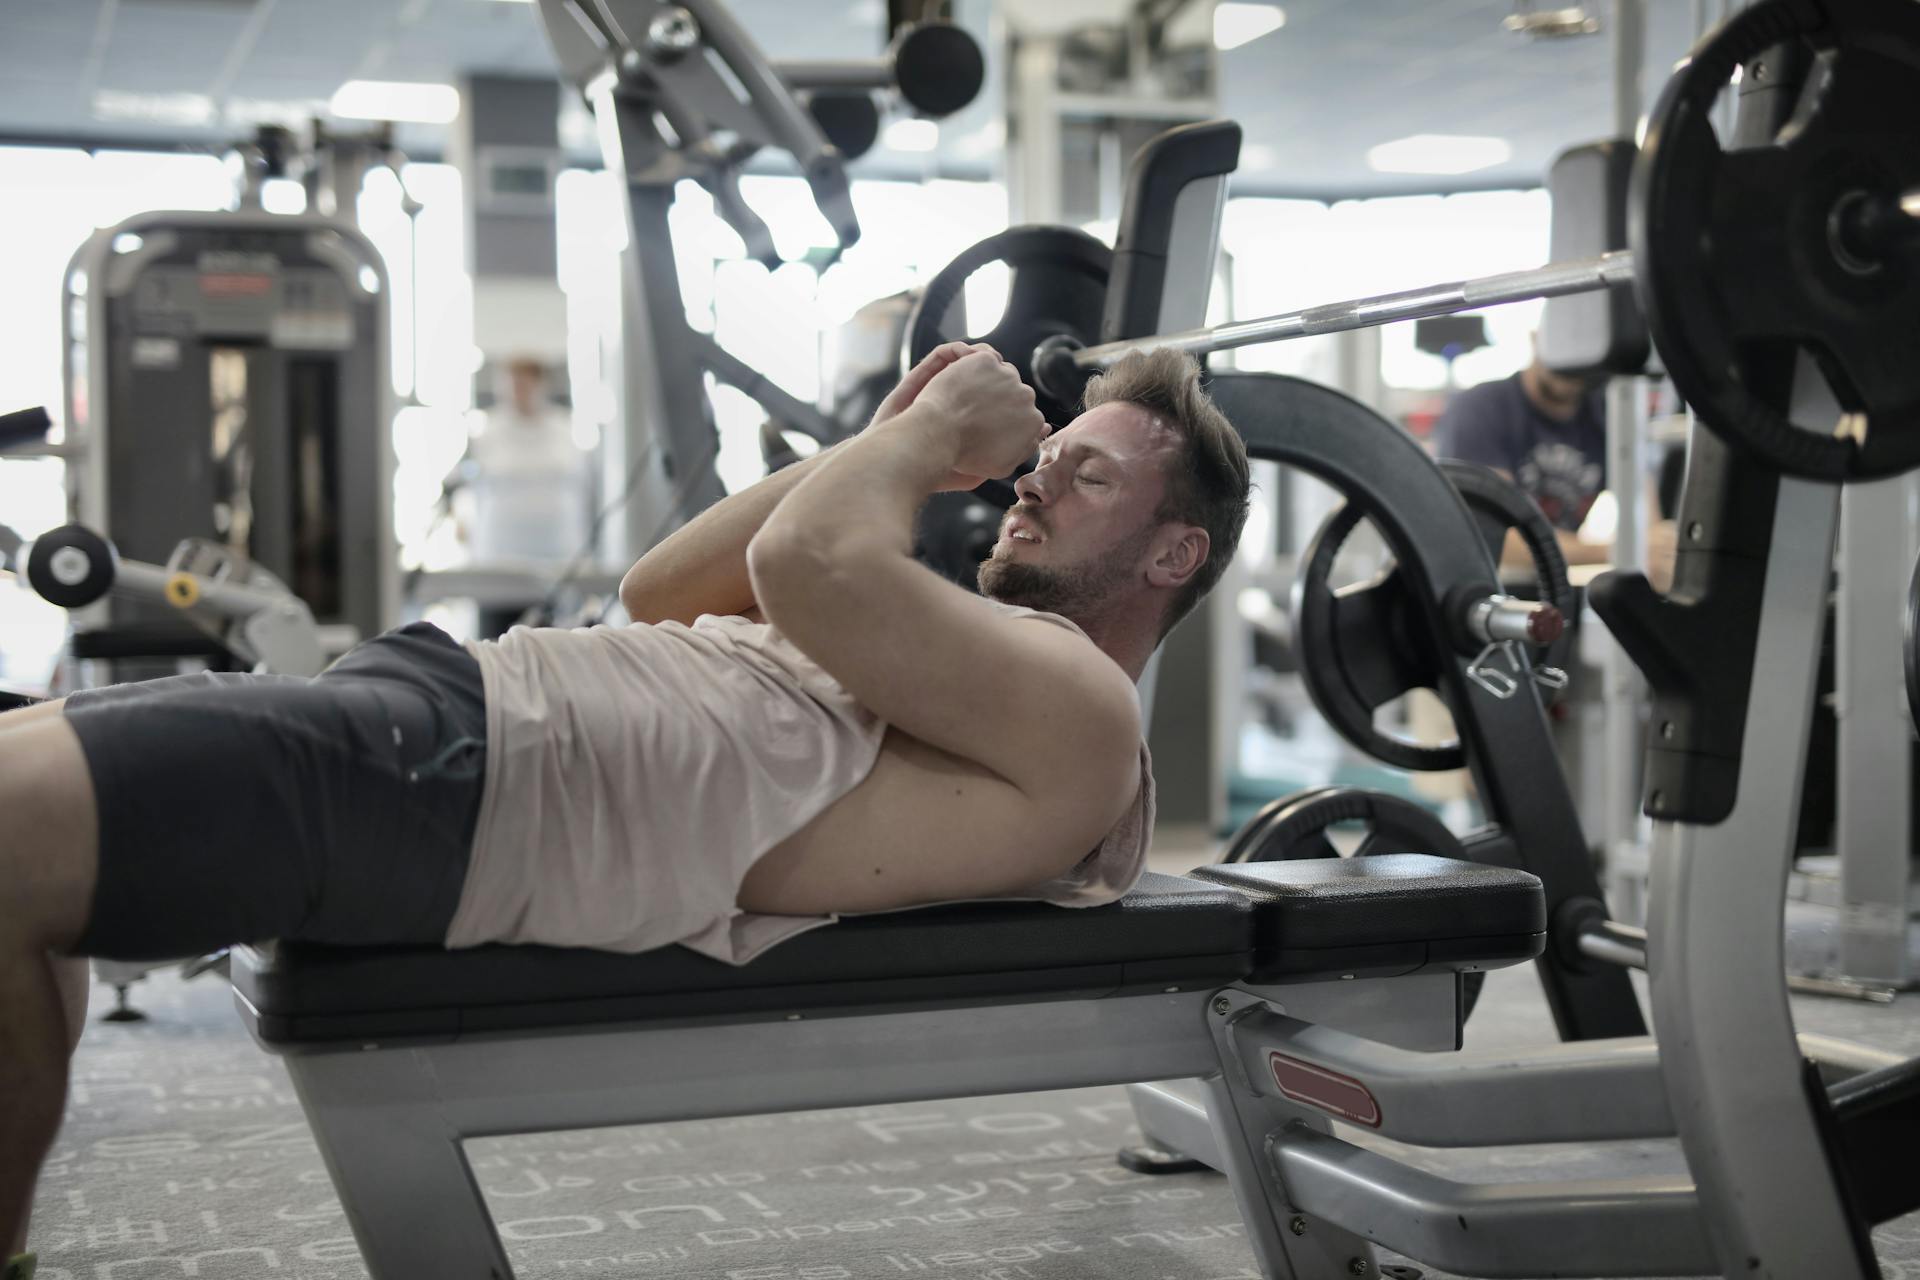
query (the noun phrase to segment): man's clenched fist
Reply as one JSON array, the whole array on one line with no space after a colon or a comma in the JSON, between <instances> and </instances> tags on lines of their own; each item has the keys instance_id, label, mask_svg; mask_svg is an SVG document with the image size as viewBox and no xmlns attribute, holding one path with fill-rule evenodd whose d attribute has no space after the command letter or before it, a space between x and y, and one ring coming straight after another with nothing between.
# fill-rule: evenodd
<instances>
[{"instance_id":1,"label":"man's clenched fist","mask_svg":"<svg viewBox=\"0 0 1920 1280\"><path fill-rule=\"evenodd\" d=\"M954 488L963 478L978 482L1009 475L1036 450L1050 428L1036 407L1033 390L1022 382L1014 368L989 348L977 347L935 371L912 404L925 430L940 433L953 450Z\"/></svg>"}]
</instances>

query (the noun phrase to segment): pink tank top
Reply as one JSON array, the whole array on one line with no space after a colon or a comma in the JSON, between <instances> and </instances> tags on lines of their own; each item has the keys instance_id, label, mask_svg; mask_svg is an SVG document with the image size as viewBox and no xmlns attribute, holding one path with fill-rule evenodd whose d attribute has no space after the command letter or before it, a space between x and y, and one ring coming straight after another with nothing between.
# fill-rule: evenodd
<instances>
[{"instance_id":1,"label":"pink tank top","mask_svg":"<svg viewBox=\"0 0 1920 1280\"><path fill-rule=\"evenodd\" d=\"M690 627L676 622L569 630L516 628L498 641L468 644L483 672L489 739L487 770L469 872L445 943L451 949L501 941L638 952L677 942L726 963L744 964L774 944L835 918L752 914L737 908L738 888L756 861L863 781L877 760L886 726L772 626L733 616L702 615ZM1141 743L1141 783L1132 805L1099 846L1064 876L1012 897L1081 907L1109 902L1127 893L1143 871L1155 813L1151 758ZM1037 618L1085 634L1065 617L993 602L1012 616Z\"/></svg>"}]
</instances>

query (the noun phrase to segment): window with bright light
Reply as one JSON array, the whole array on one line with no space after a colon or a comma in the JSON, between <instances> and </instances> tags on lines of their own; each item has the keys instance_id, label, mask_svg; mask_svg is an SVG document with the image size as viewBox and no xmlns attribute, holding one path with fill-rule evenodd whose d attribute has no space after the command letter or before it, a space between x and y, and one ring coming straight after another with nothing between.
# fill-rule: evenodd
<instances>
[{"instance_id":1,"label":"window with bright light","mask_svg":"<svg viewBox=\"0 0 1920 1280\"><path fill-rule=\"evenodd\" d=\"M441 484L465 451L479 354L473 340L473 283L464 263L466 227L460 171L450 164L408 163L400 178L387 168L370 171L356 207L360 225L385 262L391 305L391 372L399 407L393 422L395 535L403 567L445 568L462 560L453 525L440 515ZM411 225L403 206L403 194L422 205Z\"/></svg>"},{"instance_id":2,"label":"window with bright light","mask_svg":"<svg viewBox=\"0 0 1920 1280\"><path fill-rule=\"evenodd\" d=\"M1345 201L1329 206L1304 201L1235 199L1227 207L1221 237L1235 264L1235 319L1250 318L1340 299L1390 292L1457 279L1537 267L1549 258L1550 208L1545 190ZM1507 376L1527 364L1543 304L1536 301L1489 308L1484 313L1490 346L1457 358L1452 371L1455 386ZM1415 348L1413 323L1386 325L1382 331L1382 373L1389 388L1439 390L1448 386L1445 361ZM1235 354L1240 367L1287 372L1332 381L1332 338L1323 337L1245 348Z\"/></svg>"}]
</instances>

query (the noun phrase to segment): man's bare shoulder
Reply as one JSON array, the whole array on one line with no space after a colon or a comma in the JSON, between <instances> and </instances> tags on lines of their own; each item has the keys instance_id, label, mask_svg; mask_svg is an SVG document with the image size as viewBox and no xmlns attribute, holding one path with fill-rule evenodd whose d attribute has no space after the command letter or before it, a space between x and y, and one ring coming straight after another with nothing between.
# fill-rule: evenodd
<instances>
[{"instance_id":1,"label":"man's bare shoulder","mask_svg":"<svg viewBox=\"0 0 1920 1280\"><path fill-rule=\"evenodd\" d=\"M1030 760L1056 788L1073 791L1098 808L1118 797L1130 798L1137 779L1138 752L1142 731L1137 688L1124 670L1081 630L1056 614L1021 613L1005 615L995 637L1004 639L1003 661L1026 664L1045 681L1050 696L1032 705L1007 728L1027 736Z\"/></svg>"}]
</instances>

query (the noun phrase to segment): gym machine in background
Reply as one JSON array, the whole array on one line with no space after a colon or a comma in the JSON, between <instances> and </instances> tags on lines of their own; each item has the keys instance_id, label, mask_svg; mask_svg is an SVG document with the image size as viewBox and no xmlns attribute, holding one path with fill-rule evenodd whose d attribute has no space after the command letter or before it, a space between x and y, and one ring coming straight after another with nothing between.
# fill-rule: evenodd
<instances>
[{"instance_id":1,"label":"gym machine in background","mask_svg":"<svg viewBox=\"0 0 1920 1280\"><path fill-rule=\"evenodd\" d=\"M942 22L902 29L884 58L780 63L769 62L740 22L715 0L539 0L539 14L566 83L584 95L595 114L607 167L623 183L627 241L622 264L619 429L607 441L607 472L622 488L608 495L608 510L621 516L602 550L611 560L629 564L725 493L715 468L719 443L703 375L707 373L755 398L779 424L829 444L846 433L834 419L788 394L687 323L667 220L677 181L695 180L713 196L717 213L740 235L749 257L775 268L780 263L768 228L741 196L738 179L748 158L768 149L792 156L842 251L860 237L843 161L873 143L879 123L873 93L893 90L913 110L936 117L959 109L975 97L985 76L982 55L968 34Z\"/></svg>"},{"instance_id":2,"label":"gym machine in background","mask_svg":"<svg viewBox=\"0 0 1920 1280\"><path fill-rule=\"evenodd\" d=\"M266 131L239 148L234 212L146 212L94 233L72 256L62 282L66 440L48 450L65 458L69 518L79 526L45 535L35 586L73 611L69 650L83 686L174 675L182 665L262 668L303 675L396 621L398 605L392 498L391 295L383 259L356 226L355 198L367 167L401 162L380 140L330 139L300 159L284 132ZM259 207L265 181L301 176L311 207L339 214L273 214ZM94 972L117 990L116 1019L140 1017L127 1003L127 986L155 966L101 961ZM117 578L121 590L93 589Z\"/></svg>"},{"instance_id":3,"label":"gym machine in background","mask_svg":"<svg viewBox=\"0 0 1920 1280\"><path fill-rule=\"evenodd\" d=\"M350 224L324 216L240 212L150 212L97 232L76 251L65 276L64 317L69 513L138 560L161 561L186 537L218 542L273 574L310 607L338 650L389 625L398 608L391 508L392 473L389 302L385 267L371 243ZM150 604L115 598L75 618L74 657L106 660L108 682L172 673L178 657L213 658L204 635Z\"/></svg>"},{"instance_id":4,"label":"gym machine in background","mask_svg":"<svg viewBox=\"0 0 1920 1280\"><path fill-rule=\"evenodd\" d=\"M1915 837L1913 723L1904 705L1885 696L1886 672L1898 668L1906 598L1900 575L1913 563L1917 532L1912 513L1920 477L1908 474L1849 485L1842 493L1831 625L1821 653L1820 699L1814 708L1790 896L1833 912L1835 928L1790 930L1788 960L1793 991L1886 1002L1915 979L1909 942ZM1647 329L1630 290L1553 297L1545 308L1540 335L1541 357L1552 369L1574 376L1607 375L1630 394L1610 397L1610 488L1622 497L1622 527L1634 526L1641 478L1647 372L1655 372ZM1643 924L1648 860L1646 827L1639 814L1646 700L1640 677L1622 650L1609 643L1604 693L1603 785L1582 798L1582 811L1607 871L1608 898L1617 919L1631 926ZM1552 170L1554 258L1596 254L1626 247L1630 179L1637 150L1630 141L1610 141L1572 149L1559 156ZM1631 551L1615 560L1629 567Z\"/></svg>"},{"instance_id":5,"label":"gym machine in background","mask_svg":"<svg viewBox=\"0 0 1920 1280\"><path fill-rule=\"evenodd\" d=\"M167 607L211 637L252 673L309 677L319 675L330 659L310 608L271 572L234 554L229 547L203 539L183 539L162 566L121 558L112 543L81 524L50 530L32 542L26 558L26 578L35 592L61 609L83 609L111 593Z\"/></svg>"}]
</instances>

